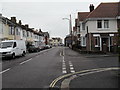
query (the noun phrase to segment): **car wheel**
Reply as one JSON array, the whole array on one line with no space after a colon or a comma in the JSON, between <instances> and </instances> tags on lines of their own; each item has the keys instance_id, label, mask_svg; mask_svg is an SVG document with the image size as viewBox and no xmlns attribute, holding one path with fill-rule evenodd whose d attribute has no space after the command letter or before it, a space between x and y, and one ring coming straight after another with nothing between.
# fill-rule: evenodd
<instances>
[{"instance_id":1,"label":"car wheel","mask_svg":"<svg viewBox=\"0 0 120 90\"><path fill-rule=\"evenodd\" d=\"M15 54L13 52L12 57L12 59L15 59Z\"/></svg>"},{"instance_id":2,"label":"car wheel","mask_svg":"<svg viewBox=\"0 0 120 90\"><path fill-rule=\"evenodd\" d=\"M23 51L22 56L25 56L25 52L24 53Z\"/></svg>"}]
</instances>

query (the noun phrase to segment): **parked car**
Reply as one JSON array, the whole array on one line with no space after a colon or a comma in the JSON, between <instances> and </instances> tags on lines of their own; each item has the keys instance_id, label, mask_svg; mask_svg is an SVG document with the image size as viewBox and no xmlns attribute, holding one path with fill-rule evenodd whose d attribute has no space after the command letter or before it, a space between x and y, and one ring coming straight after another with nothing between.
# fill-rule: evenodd
<instances>
[{"instance_id":1,"label":"parked car","mask_svg":"<svg viewBox=\"0 0 120 90\"><path fill-rule=\"evenodd\" d=\"M44 50L45 49L45 45L41 45L39 46L40 50Z\"/></svg>"},{"instance_id":2,"label":"parked car","mask_svg":"<svg viewBox=\"0 0 120 90\"><path fill-rule=\"evenodd\" d=\"M27 49L29 53L35 52L39 52L40 50L40 48L34 45L29 45L29 47Z\"/></svg>"},{"instance_id":3,"label":"parked car","mask_svg":"<svg viewBox=\"0 0 120 90\"><path fill-rule=\"evenodd\" d=\"M52 48L50 45L46 45L46 49Z\"/></svg>"},{"instance_id":4,"label":"parked car","mask_svg":"<svg viewBox=\"0 0 120 90\"><path fill-rule=\"evenodd\" d=\"M21 56L19 55L25 56L26 52L26 48L25 41L23 40L4 40L6 41L2 41L0 44L0 53L1 55L0 56L5 57L10 57L15 58L17 56Z\"/></svg>"}]
</instances>

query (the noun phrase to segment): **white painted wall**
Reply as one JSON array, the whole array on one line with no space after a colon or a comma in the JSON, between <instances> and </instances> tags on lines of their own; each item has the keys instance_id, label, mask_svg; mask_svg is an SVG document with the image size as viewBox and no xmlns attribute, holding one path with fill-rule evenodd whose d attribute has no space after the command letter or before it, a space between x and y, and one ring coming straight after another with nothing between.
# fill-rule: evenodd
<instances>
[{"instance_id":1,"label":"white painted wall","mask_svg":"<svg viewBox=\"0 0 120 90\"><path fill-rule=\"evenodd\" d=\"M0 17L0 40L2 37L2 21Z\"/></svg>"},{"instance_id":2,"label":"white painted wall","mask_svg":"<svg viewBox=\"0 0 120 90\"><path fill-rule=\"evenodd\" d=\"M107 29L104 28L100 29L97 28L97 20L93 20L95 21L87 21L86 26L88 26L88 33L92 32L90 33L95 32L93 33L97 32L95 33L104 32L102 33L109 32L117 32L117 20L109 20L109 28Z\"/></svg>"}]
</instances>

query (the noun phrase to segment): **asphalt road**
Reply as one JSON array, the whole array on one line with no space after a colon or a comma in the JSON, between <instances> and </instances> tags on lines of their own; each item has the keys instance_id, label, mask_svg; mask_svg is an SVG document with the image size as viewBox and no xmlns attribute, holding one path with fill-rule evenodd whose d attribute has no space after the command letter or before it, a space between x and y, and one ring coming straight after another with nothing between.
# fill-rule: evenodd
<instances>
[{"instance_id":1,"label":"asphalt road","mask_svg":"<svg viewBox=\"0 0 120 90\"><path fill-rule=\"evenodd\" d=\"M60 87L67 88L66 90L70 88L118 88L118 80L116 72L116 70L112 70L95 73L89 75L89 74L82 77L78 75L79 74L75 72L78 72L88 70L90 70L90 72L94 72L90 69L97 69L100 71L98 68L111 68L118 67L118 58L117 56L105 55L90 55L80 54L68 48L60 47L56 47L51 49L50 49L37 53L30 54L25 57L16 58L15 60L5 61L3 63L3 70L0 75L2 75L2 88L41 88L56 87ZM73 78L73 76L75 76L75 78ZM74 72L74 75L71 75L73 74Z\"/></svg>"}]
</instances>

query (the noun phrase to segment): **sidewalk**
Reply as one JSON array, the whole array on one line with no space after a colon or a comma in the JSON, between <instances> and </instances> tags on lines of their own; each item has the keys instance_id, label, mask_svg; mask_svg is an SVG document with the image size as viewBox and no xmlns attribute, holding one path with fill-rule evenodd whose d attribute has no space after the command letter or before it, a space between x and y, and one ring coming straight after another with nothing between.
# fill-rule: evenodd
<instances>
[{"instance_id":1,"label":"sidewalk","mask_svg":"<svg viewBox=\"0 0 120 90\"><path fill-rule=\"evenodd\" d=\"M117 74L117 71L115 70L110 70L112 71L107 71L94 73L88 74L82 76L81 74L81 76L79 75L75 78L72 80L71 81L69 85L69 88L72 88L68 90L71 90L79 88L118 88L118 84L119 86L118 82L119 78Z\"/></svg>"},{"instance_id":2,"label":"sidewalk","mask_svg":"<svg viewBox=\"0 0 120 90\"><path fill-rule=\"evenodd\" d=\"M114 53L108 52L107 53L101 52L92 52L82 51L78 49L73 50L79 53L88 57L119 57L119 54L118 53Z\"/></svg>"}]
</instances>

